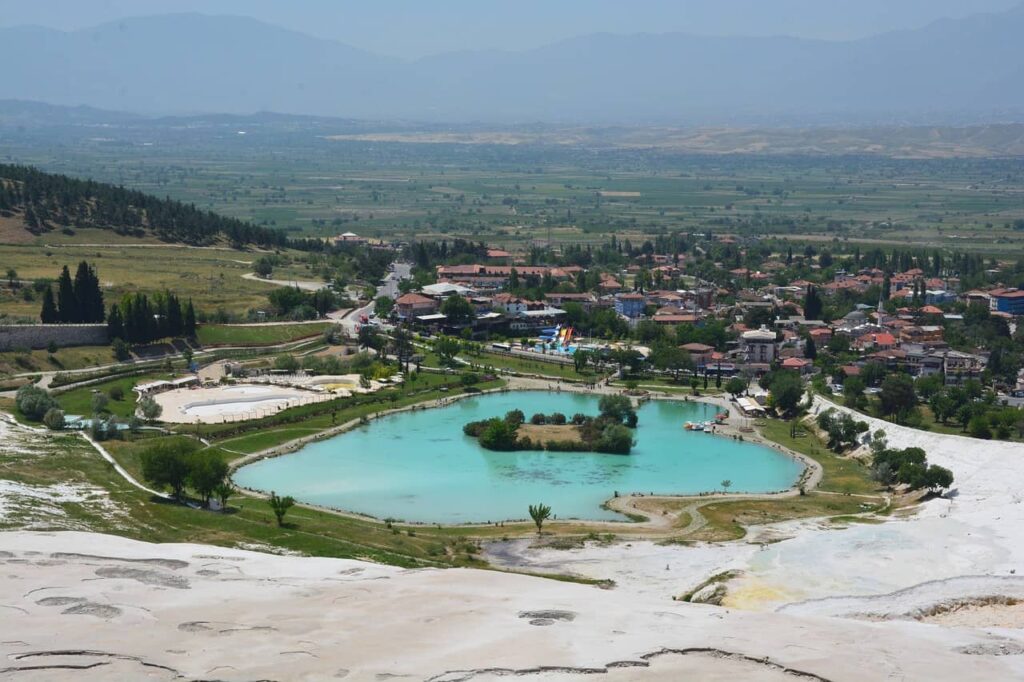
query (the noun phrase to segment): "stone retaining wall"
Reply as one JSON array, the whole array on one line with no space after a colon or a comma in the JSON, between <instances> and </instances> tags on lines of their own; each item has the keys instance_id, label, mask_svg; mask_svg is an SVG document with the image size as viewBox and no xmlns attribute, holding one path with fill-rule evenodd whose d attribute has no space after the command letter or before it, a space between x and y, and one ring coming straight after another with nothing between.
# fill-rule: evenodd
<instances>
[{"instance_id":1,"label":"stone retaining wall","mask_svg":"<svg viewBox=\"0 0 1024 682\"><path fill-rule=\"evenodd\" d=\"M21 349L45 349L52 341L59 347L90 345L105 345L110 342L106 324L41 324L39 325L0 325L0 351L9 351Z\"/></svg>"}]
</instances>

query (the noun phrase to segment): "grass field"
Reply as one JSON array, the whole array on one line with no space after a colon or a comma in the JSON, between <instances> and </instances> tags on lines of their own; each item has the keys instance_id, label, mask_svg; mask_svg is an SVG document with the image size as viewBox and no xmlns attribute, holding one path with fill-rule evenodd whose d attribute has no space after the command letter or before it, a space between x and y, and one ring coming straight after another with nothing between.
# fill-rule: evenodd
<instances>
[{"instance_id":1,"label":"grass field","mask_svg":"<svg viewBox=\"0 0 1024 682\"><path fill-rule=\"evenodd\" d=\"M855 494L877 494L880 489L877 483L870 479L868 468L857 460L840 456L833 453L813 434L802 428L798 429L796 437L790 437L790 423L782 420L771 419L759 424L762 434L767 438L794 451L810 456L821 464L823 469L823 478L818 489L825 491Z\"/></svg>"},{"instance_id":2,"label":"grass field","mask_svg":"<svg viewBox=\"0 0 1024 682\"><path fill-rule=\"evenodd\" d=\"M111 414L124 418L130 417L134 414L138 395L132 390L137 384L158 379L165 379L169 376L155 374L144 376L129 376L70 390L66 392L57 394L57 399L65 413L87 416L93 414L92 403L94 394L98 392L109 396L113 388L120 388L124 397L120 400L108 399L107 409Z\"/></svg>"},{"instance_id":3,"label":"grass field","mask_svg":"<svg viewBox=\"0 0 1024 682\"><path fill-rule=\"evenodd\" d=\"M267 307L267 295L273 288L264 283L243 279L243 275L251 272L251 261L260 254L222 248L193 248L163 244L125 242L124 238L108 231L92 230L90 235L81 237L98 240L94 242L53 243L49 234L33 243L18 245L0 245L0 263L15 269L22 280L56 279L65 264L73 272L81 260L89 261L97 270L107 303L117 302L125 293L171 291L183 299L192 299L197 309L212 312L221 309L241 315L251 308L261 309ZM21 293L15 296L0 294L0 312L15 317L38 317L42 297L33 293L33 300L25 301Z\"/></svg>"},{"instance_id":4,"label":"grass field","mask_svg":"<svg viewBox=\"0 0 1024 682\"><path fill-rule=\"evenodd\" d=\"M333 323L325 322L323 323L267 325L229 325L201 324L197 330L197 340L204 346L264 346L281 344L321 335Z\"/></svg>"},{"instance_id":5,"label":"grass field","mask_svg":"<svg viewBox=\"0 0 1024 682\"><path fill-rule=\"evenodd\" d=\"M109 346L81 346L58 349L53 355L44 350L32 350L0 352L0 375L33 372L72 370L110 364L116 361Z\"/></svg>"},{"instance_id":6,"label":"grass field","mask_svg":"<svg viewBox=\"0 0 1024 682\"><path fill-rule=\"evenodd\" d=\"M515 356L491 353L484 351L478 355L474 354L461 354L459 357L476 365L487 368L503 369L525 374L536 374L573 381L592 381L601 376L595 373L592 368L585 368L581 373L577 373L573 364L550 362Z\"/></svg>"}]
</instances>

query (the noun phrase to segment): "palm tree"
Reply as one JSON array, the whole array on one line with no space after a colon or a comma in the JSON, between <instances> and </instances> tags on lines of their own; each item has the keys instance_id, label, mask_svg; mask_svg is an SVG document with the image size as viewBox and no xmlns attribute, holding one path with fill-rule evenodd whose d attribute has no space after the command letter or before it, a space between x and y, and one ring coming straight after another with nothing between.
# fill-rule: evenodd
<instances>
[{"instance_id":1,"label":"palm tree","mask_svg":"<svg viewBox=\"0 0 1024 682\"><path fill-rule=\"evenodd\" d=\"M529 505L529 513L537 527L538 531L538 535L540 535L544 521L548 519L551 514L551 509L549 506L542 504L536 505Z\"/></svg>"},{"instance_id":2,"label":"palm tree","mask_svg":"<svg viewBox=\"0 0 1024 682\"><path fill-rule=\"evenodd\" d=\"M279 497L272 491L268 501L276 518L278 526L283 526L284 517L288 510L295 504L295 500L291 496Z\"/></svg>"},{"instance_id":3,"label":"palm tree","mask_svg":"<svg viewBox=\"0 0 1024 682\"><path fill-rule=\"evenodd\" d=\"M225 480L220 483L213 489L212 493L218 500L222 511L226 511L228 499L236 492L235 488L231 484L231 483Z\"/></svg>"},{"instance_id":4,"label":"palm tree","mask_svg":"<svg viewBox=\"0 0 1024 682\"><path fill-rule=\"evenodd\" d=\"M720 482L721 487L722 485L723 491L727 493L729 488L732 486L732 482L730 479L726 479Z\"/></svg>"}]
</instances>

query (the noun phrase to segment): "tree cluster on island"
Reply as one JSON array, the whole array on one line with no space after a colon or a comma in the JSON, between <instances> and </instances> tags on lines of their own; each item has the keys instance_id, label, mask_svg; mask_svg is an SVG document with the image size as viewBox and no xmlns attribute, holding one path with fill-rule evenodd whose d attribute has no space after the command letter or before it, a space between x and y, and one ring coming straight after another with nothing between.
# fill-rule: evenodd
<instances>
[{"instance_id":1,"label":"tree cluster on island","mask_svg":"<svg viewBox=\"0 0 1024 682\"><path fill-rule=\"evenodd\" d=\"M637 416L630 400L624 396L603 396L599 404L600 415L594 417L578 413L569 418L560 412L547 415L538 413L531 417L529 424L562 426L574 429L578 437L561 440L550 439L545 441L534 440L520 433L520 428L526 421L524 413L520 410L512 410L502 418L494 418L467 423L463 429L465 434L478 439L481 446L489 450L504 451L539 450L577 452L593 452L613 454L629 454L634 444L632 429L637 426Z\"/></svg>"}]
</instances>

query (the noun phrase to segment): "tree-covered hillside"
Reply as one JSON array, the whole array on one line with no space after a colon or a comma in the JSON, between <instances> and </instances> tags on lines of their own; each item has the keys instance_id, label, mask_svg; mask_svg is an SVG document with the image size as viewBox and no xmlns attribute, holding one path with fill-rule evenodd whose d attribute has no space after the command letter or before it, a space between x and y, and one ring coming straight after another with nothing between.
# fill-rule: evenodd
<instances>
[{"instance_id":1,"label":"tree-covered hillside","mask_svg":"<svg viewBox=\"0 0 1024 682\"><path fill-rule=\"evenodd\" d=\"M122 187L43 172L31 167L0 164L0 217L20 217L29 231L38 234L54 229L88 227L112 230L120 234L140 236L149 230L163 240L201 246L224 240L236 246L251 244L263 247L308 246L291 243L283 231L258 226L236 219L197 209L194 205L157 197Z\"/></svg>"}]
</instances>

